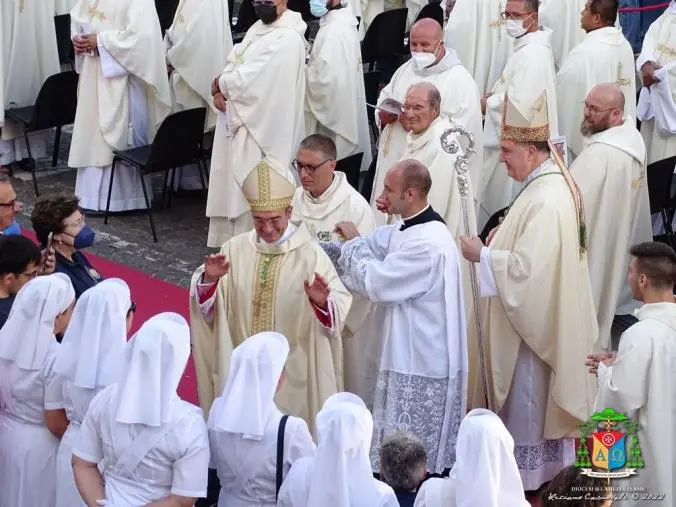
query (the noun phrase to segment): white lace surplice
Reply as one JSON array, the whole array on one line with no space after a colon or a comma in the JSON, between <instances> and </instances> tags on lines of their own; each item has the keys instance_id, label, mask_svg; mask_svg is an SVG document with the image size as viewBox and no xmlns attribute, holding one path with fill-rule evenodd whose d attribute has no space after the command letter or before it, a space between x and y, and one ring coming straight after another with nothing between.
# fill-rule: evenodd
<instances>
[{"instance_id":1,"label":"white lace surplice","mask_svg":"<svg viewBox=\"0 0 676 507\"><path fill-rule=\"evenodd\" d=\"M354 239L343 246L339 264L341 279L350 290L364 295L376 304L363 335L364 363L360 370L371 377L364 384L372 388L359 395L372 407L374 418L374 432L371 450L372 470L380 471L379 451L383 438L398 430L407 430L423 440L428 454L428 469L437 473L452 466L455 460L454 442L466 407L467 360L465 324L459 257L455 242L443 222L429 222L400 231L401 221L392 226L381 227L369 236Z\"/></svg>"}]
</instances>

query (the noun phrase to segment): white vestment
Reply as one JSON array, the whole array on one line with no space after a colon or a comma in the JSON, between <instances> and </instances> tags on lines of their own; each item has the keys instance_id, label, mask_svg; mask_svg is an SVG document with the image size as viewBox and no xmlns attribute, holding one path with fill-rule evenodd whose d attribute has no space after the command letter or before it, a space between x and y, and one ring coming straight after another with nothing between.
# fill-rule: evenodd
<instances>
[{"instance_id":1,"label":"white vestment","mask_svg":"<svg viewBox=\"0 0 676 507\"><path fill-rule=\"evenodd\" d=\"M343 245L339 265L345 285L353 291L368 297L375 307L363 328L370 343L365 344L363 371L375 393L365 392L362 397L372 408L375 426L371 452L371 463L374 471L380 471L380 447L384 438L399 430L413 431L424 443L428 455L427 470L439 473L452 466L455 460L454 443L460 422L465 413L467 382L467 348L460 259L455 240L441 221L425 222L400 230L405 222L399 221L394 225L380 227L368 236L356 238ZM430 212L429 206L423 212Z\"/></svg>"},{"instance_id":2,"label":"white vestment","mask_svg":"<svg viewBox=\"0 0 676 507\"><path fill-rule=\"evenodd\" d=\"M154 3L150 0L81 0L71 13L72 36L93 33L97 34L99 55L76 55L76 67L80 75L78 101L68 165L78 169L75 191L83 208L96 211L106 209L114 150L123 150L151 143L157 129L171 109L171 97L166 71L164 48ZM118 163L115 170L115 177L111 194L110 210L114 212L146 208L139 173L137 168ZM152 198L151 186L147 184L149 201Z\"/></svg>"},{"instance_id":3,"label":"white vestment","mask_svg":"<svg viewBox=\"0 0 676 507\"><path fill-rule=\"evenodd\" d=\"M55 11L56 15L60 15L69 14L71 10L75 7L79 0L55 0Z\"/></svg>"},{"instance_id":4,"label":"white vestment","mask_svg":"<svg viewBox=\"0 0 676 507\"><path fill-rule=\"evenodd\" d=\"M232 237L250 230L252 225L248 204L239 186L254 167L266 156L278 160L287 170L285 175L289 181L296 182L289 167L304 132L303 104L305 99L305 75L304 66L306 54L304 34L307 27L298 13L287 10L273 24L267 25L258 20L247 32L243 41L235 46L230 53L224 70L219 79L219 86L227 101L227 111L218 118L211 161L210 184L206 210L210 223L207 243L209 247L219 247Z\"/></svg>"},{"instance_id":5,"label":"white vestment","mask_svg":"<svg viewBox=\"0 0 676 507\"><path fill-rule=\"evenodd\" d=\"M558 70L563 65L571 50L579 44L584 39L585 33L581 26L581 12L585 9L586 0L541 0L541 4L539 10L539 18L542 25L553 31L552 40L552 48L555 64Z\"/></svg>"},{"instance_id":6,"label":"white vestment","mask_svg":"<svg viewBox=\"0 0 676 507\"><path fill-rule=\"evenodd\" d=\"M441 95L440 115L447 117L450 121L466 128L474 134L476 152L470 159L470 174L473 182L481 179L480 171L483 163L483 133L479 92L469 73L460 62L456 52L446 47L446 55L436 64L431 67L420 70L415 66L413 60L408 61L397 70L388 85L381 91L378 102L392 98L404 104L407 91L411 85L422 82L430 82L436 86ZM375 201L383 191L386 172L397 162L401 160L407 149L406 132L399 121L386 125L380 136L377 165L370 202L375 214L378 225L384 225L388 217L376 209Z\"/></svg>"},{"instance_id":7,"label":"white vestment","mask_svg":"<svg viewBox=\"0 0 676 507\"><path fill-rule=\"evenodd\" d=\"M504 163L499 161L500 149L500 135L502 125L505 96L520 107L530 108L544 92L547 100L550 137L555 138L559 133L555 80L555 71L551 48L551 30L529 33L514 41L514 53L510 58L501 77L492 90L493 94L487 99L485 124L483 177L483 187L477 190L481 207L478 219L480 229L495 212L507 206L516 195L521 187L517 182L509 177ZM523 116L530 119L530 114L523 110Z\"/></svg>"},{"instance_id":8,"label":"white vestment","mask_svg":"<svg viewBox=\"0 0 676 507\"><path fill-rule=\"evenodd\" d=\"M589 32L583 41L571 51L556 77L556 89L558 104L559 134L567 137L567 144L574 157L578 156L584 148L583 137L580 130L587 95L592 88L601 83L613 83L622 89L625 99L625 116L636 118L636 74L634 70L634 58L631 46L620 30L614 27L606 27Z\"/></svg>"},{"instance_id":9,"label":"white vestment","mask_svg":"<svg viewBox=\"0 0 676 507\"><path fill-rule=\"evenodd\" d=\"M628 416L640 424L637 435L645 466L637 475L621 480L622 484L640 488L639 500L622 502L623 506L642 506L659 503L643 499L644 495L664 495L662 499L667 506L673 503L676 494L674 478L674 424L671 418L676 408L676 397L674 391L676 367L676 303L653 303L644 305L637 313L639 321L622 334L616 362L610 367L600 364L598 370L598 393L595 407L596 411L612 408Z\"/></svg>"},{"instance_id":10,"label":"white vestment","mask_svg":"<svg viewBox=\"0 0 676 507\"><path fill-rule=\"evenodd\" d=\"M627 280L627 267L630 261L629 248L636 244L653 241L648 190L645 168L645 146L641 136L635 127L635 120L630 117L622 125L591 136L584 141L587 146L570 168L582 196L585 207L588 247L587 255L592 289L599 327L599 341L597 345L605 349L610 349L611 328L614 316L632 314L639 304L633 299Z\"/></svg>"},{"instance_id":11,"label":"white vestment","mask_svg":"<svg viewBox=\"0 0 676 507\"><path fill-rule=\"evenodd\" d=\"M48 77L60 72L54 21L54 0L29 1L25 0L3 0L0 4L1 46L4 83L4 107L8 109L33 105L42 86ZM5 165L28 157L22 126L7 120L2 129L0 140L0 165ZM48 150L49 131L30 135L32 157L36 160L45 156Z\"/></svg>"},{"instance_id":12,"label":"white vestment","mask_svg":"<svg viewBox=\"0 0 676 507\"><path fill-rule=\"evenodd\" d=\"M305 119L306 134L322 133L334 140L337 150L337 158L341 159L359 152L363 153L361 170L367 170L372 160L371 142L368 123L360 45L356 27L357 21L348 8L329 10L320 20L320 27L314 42L306 70L307 80L306 84Z\"/></svg>"},{"instance_id":13,"label":"white vestment","mask_svg":"<svg viewBox=\"0 0 676 507\"><path fill-rule=\"evenodd\" d=\"M656 76L662 81L652 85L649 89L643 88L640 96L637 117L642 121L641 128L641 133L646 143L648 158L648 164L668 158L676 155L676 10L676 5L672 3L664 14L652 23L644 39L642 51L636 62L638 72L646 62L651 61L663 67L656 72Z\"/></svg>"}]
</instances>

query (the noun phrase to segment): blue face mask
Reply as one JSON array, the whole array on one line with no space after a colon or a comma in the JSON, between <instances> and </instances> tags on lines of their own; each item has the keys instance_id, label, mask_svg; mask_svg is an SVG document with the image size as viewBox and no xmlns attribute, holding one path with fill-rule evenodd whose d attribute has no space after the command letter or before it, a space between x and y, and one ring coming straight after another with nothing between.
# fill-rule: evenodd
<instances>
[{"instance_id":1,"label":"blue face mask","mask_svg":"<svg viewBox=\"0 0 676 507\"><path fill-rule=\"evenodd\" d=\"M94 244L95 237L95 233L88 225L84 225L80 231L74 238L74 248L78 250L83 249L90 247Z\"/></svg>"},{"instance_id":2,"label":"blue face mask","mask_svg":"<svg viewBox=\"0 0 676 507\"><path fill-rule=\"evenodd\" d=\"M12 224L3 230L3 234L6 235L20 235L21 233L21 228L17 221L15 219Z\"/></svg>"},{"instance_id":3,"label":"blue face mask","mask_svg":"<svg viewBox=\"0 0 676 507\"><path fill-rule=\"evenodd\" d=\"M319 18L323 17L328 11L325 0L310 0L310 10L312 15Z\"/></svg>"}]
</instances>

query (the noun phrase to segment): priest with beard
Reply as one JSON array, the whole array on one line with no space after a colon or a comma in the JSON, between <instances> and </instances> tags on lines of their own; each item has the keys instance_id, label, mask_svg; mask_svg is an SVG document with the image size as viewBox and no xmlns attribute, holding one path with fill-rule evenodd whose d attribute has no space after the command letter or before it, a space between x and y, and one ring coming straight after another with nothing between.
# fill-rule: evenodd
<instances>
[{"instance_id":1,"label":"priest with beard","mask_svg":"<svg viewBox=\"0 0 676 507\"><path fill-rule=\"evenodd\" d=\"M586 147L570 168L571 173L578 185L585 205L587 230L589 241L587 256L594 300L599 326L599 341L597 346L605 350L611 350L611 327L616 315L625 328L637 321L632 315L639 305L632 297L626 277L626 271L629 260L629 249L632 245L653 240L645 162L646 157L645 145L632 117L625 114L623 93L614 83L596 85L585 99L584 118L580 128Z\"/></svg>"},{"instance_id":2,"label":"priest with beard","mask_svg":"<svg viewBox=\"0 0 676 507\"><path fill-rule=\"evenodd\" d=\"M294 177L290 168L295 148L305 134L304 119L306 43L304 36L307 27L300 14L287 9L287 0L254 0L254 9L259 19L247 32L242 42L234 46L229 55L223 72L213 81L211 91L216 108L221 112L217 122L210 169L210 177L206 214L210 221L207 246L217 248L234 236L250 231L253 225L247 201L238 184L245 179L249 170L267 157L279 160L283 176L294 183Z\"/></svg>"}]
</instances>

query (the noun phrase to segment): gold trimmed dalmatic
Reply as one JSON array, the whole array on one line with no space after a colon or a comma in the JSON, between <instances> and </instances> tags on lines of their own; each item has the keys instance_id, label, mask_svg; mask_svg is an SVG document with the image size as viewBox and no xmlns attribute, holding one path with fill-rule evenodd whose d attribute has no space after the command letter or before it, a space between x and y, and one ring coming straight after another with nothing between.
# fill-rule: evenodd
<instances>
[{"instance_id":1,"label":"gold trimmed dalmatic","mask_svg":"<svg viewBox=\"0 0 676 507\"><path fill-rule=\"evenodd\" d=\"M230 272L219 280L211 323L205 320L195 298L195 288L204 270L203 265L194 273L191 284L190 307L193 354L197 375L199 399L206 418L213 401L221 392L227 379L233 349L249 337L262 331L276 331L286 336L290 346L290 353L286 363L284 383L274 399L282 412L302 418L313 428L315 417L327 397L343 389L343 368L341 331L353 298L341 282L329 258L312 238L305 224L294 224L297 228L288 239L279 246L258 242L255 231L236 236L224 244L221 251L231 263ZM329 331L320 324L304 291L304 280L312 281L317 272L329 283L334 312L333 330Z\"/></svg>"}]
</instances>

